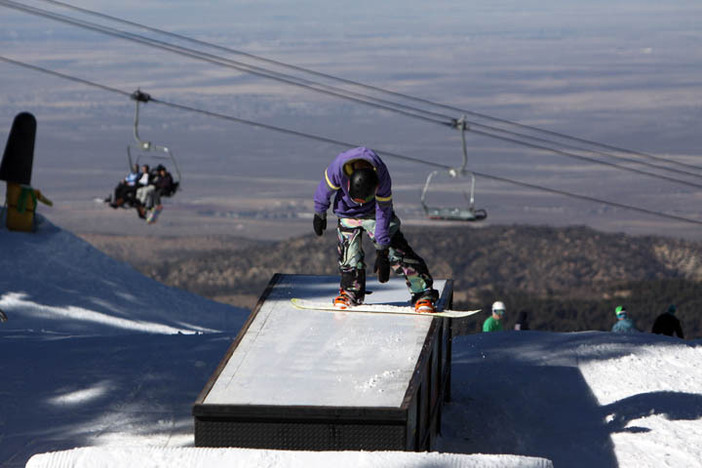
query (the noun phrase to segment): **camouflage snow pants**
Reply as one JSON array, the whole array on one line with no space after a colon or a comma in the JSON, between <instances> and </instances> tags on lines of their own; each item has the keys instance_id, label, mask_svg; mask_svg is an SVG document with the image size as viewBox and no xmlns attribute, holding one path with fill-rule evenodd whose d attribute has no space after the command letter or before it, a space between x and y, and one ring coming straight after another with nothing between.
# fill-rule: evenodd
<instances>
[{"instance_id":1,"label":"camouflage snow pants","mask_svg":"<svg viewBox=\"0 0 702 468\"><path fill-rule=\"evenodd\" d=\"M363 302L365 294L366 273L365 254L363 250L361 234L364 230L375 245L375 231L376 223L375 219L339 218L337 227L338 241L338 261L341 278L340 287L354 298L357 302ZM433 289L433 280L423 259L416 254L409 245L400 230L400 220L395 215L390 223L389 232L391 239L389 250L389 257L391 269L397 274L403 275L411 295L411 304L421 298L428 297L435 301L438 300L438 291Z\"/></svg>"}]
</instances>

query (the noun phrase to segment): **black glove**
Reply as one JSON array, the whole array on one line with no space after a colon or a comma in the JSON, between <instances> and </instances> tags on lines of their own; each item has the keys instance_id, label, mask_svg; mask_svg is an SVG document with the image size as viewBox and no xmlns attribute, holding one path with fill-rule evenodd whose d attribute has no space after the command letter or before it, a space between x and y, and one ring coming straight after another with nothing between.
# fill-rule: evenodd
<instances>
[{"instance_id":1,"label":"black glove","mask_svg":"<svg viewBox=\"0 0 702 468\"><path fill-rule=\"evenodd\" d=\"M374 269L374 272L377 272L378 279L380 283L385 283L389 280L390 270L389 252L387 248L379 250L376 250L376 257Z\"/></svg>"},{"instance_id":2,"label":"black glove","mask_svg":"<svg viewBox=\"0 0 702 468\"><path fill-rule=\"evenodd\" d=\"M313 221L313 227L314 231L317 236L322 236L327 226L326 213L323 214L315 213Z\"/></svg>"}]
</instances>

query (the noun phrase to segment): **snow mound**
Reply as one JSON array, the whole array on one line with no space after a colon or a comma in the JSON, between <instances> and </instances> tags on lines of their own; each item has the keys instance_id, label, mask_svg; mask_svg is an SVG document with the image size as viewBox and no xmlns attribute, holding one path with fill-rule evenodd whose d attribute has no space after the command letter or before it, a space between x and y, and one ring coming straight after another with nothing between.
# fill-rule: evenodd
<instances>
[{"instance_id":1,"label":"snow mound","mask_svg":"<svg viewBox=\"0 0 702 468\"><path fill-rule=\"evenodd\" d=\"M40 330L46 332L74 334L155 333L162 334L216 332L238 329L250 311L216 303L178 289L168 287L146 277L125 264L111 259L78 237L51 224L39 215L35 234L0 230L0 244L2 250L0 264L0 307L10 318L3 326L4 330Z\"/></svg>"},{"instance_id":2,"label":"snow mound","mask_svg":"<svg viewBox=\"0 0 702 468\"><path fill-rule=\"evenodd\" d=\"M425 454L389 452L297 452L233 449L202 449L194 447L192 405L248 315L248 311L220 304L154 282L122 263L115 262L75 236L41 220L35 234L0 231L0 306L10 318L0 326L0 407L0 465L9 467L72 466L165 466L300 466L311 467L381 466L580 467L702 467L702 340L683 340L644 333L626 335L606 332L550 333L536 331L485 333L459 337L453 341L451 401L445 405L435 452Z\"/></svg>"},{"instance_id":3,"label":"snow mound","mask_svg":"<svg viewBox=\"0 0 702 468\"><path fill-rule=\"evenodd\" d=\"M135 468L147 466L151 468L182 466L193 468L205 468L239 466L253 467L262 466L283 466L289 468L327 467L344 468L382 467L387 468L428 468L433 467L460 468L553 468L553 464L547 460L536 458L505 455L470 455L435 453L389 452L313 452L271 451L247 449L182 448L164 449L133 448L124 447L120 448L84 448L61 452L36 455L29 460L26 468L46 468L120 466Z\"/></svg>"}]
</instances>

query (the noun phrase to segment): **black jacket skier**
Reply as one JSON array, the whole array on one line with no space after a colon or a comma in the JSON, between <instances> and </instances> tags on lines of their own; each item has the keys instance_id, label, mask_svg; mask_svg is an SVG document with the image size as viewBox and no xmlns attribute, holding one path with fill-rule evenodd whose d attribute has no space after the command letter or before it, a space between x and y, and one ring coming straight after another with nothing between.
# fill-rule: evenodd
<instances>
[{"instance_id":1,"label":"black jacket skier","mask_svg":"<svg viewBox=\"0 0 702 468\"><path fill-rule=\"evenodd\" d=\"M658 316L655 321L652 328L652 333L659 334L663 334L669 336L673 336L675 333L680 339L684 338L683 333L679 319L675 315L676 309L674 305L671 305L668 309L668 311Z\"/></svg>"}]
</instances>

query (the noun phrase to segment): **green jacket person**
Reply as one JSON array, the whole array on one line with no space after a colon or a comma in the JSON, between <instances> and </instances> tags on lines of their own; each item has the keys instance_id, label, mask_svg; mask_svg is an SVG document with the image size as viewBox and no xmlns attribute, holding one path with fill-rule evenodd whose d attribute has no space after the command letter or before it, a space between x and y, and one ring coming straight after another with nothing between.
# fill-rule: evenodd
<instances>
[{"instance_id":1,"label":"green jacket person","mask_svg":"<svg viewBox=\"0 0 702 468\"><path fill-rule=\"evenodd\" d=\"M506 310L504 304L500 301L495 301L492 306L492 315L485 320L483 324L483 332L503 331L503 327L502 320L504 316Z\"/></svg>"}]
</instances>

